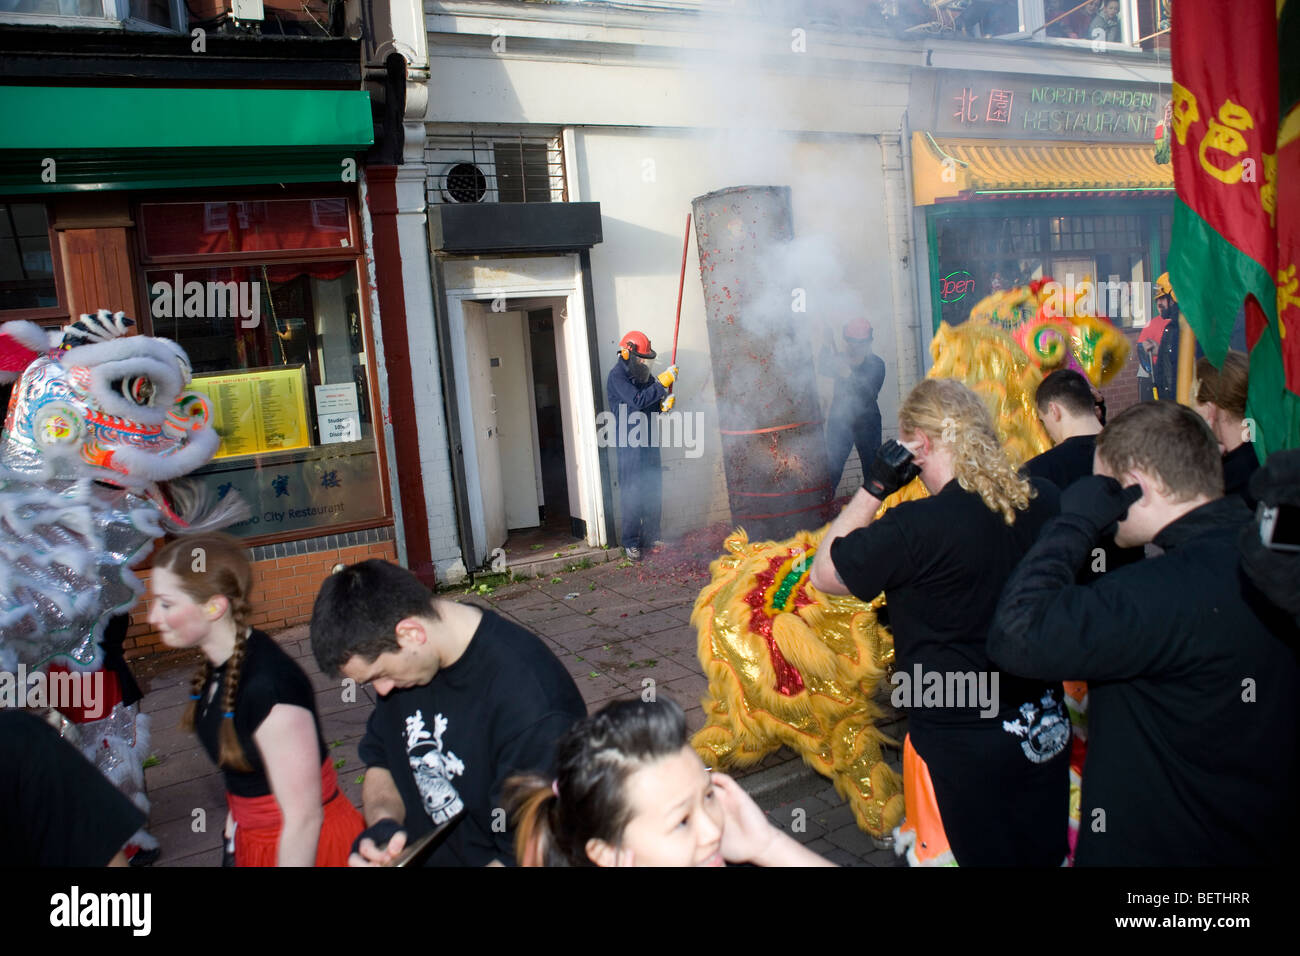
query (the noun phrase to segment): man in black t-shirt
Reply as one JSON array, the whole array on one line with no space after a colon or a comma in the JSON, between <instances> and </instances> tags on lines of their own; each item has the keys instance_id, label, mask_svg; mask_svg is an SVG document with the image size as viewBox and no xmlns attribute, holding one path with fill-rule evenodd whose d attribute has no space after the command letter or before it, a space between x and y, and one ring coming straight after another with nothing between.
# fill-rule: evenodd
<instances>
[{"instance_id":1,"label":"man in black t-shirt","mask_svg":"<svg viewBox=\"0 0 1300 956\"><path fill-rule=\"evenodd\" d=\"M1052 448L1026 462L1023 469L1028 476L1048 479L1062 491L1075 481L1092 473L1094 441L1103 427L1096 414L1094 398L1088 381L1079 373L1070 369L1060 369L1047 375L1038 387L1035 397L1039 418L1053 444Z\"/></svg>"},{"instance_id":2,"label":"man in black t-shirt","mask_svg":"<svg viewBox=\"0 0 1300 956\"><path fill-rule=\"evenodd\" d=\"M507 776L524 771L551 772L558 738L586 713L584 701L565 668L538 637L487 609L436 599L411 572L387 562L371 560L342 569L324 582L316 600L311 625L313 651L323 671L371 685L380 696L358 751L367 770L363 786L363 811L368 828L358 840L351 862L356 865L390 863L405 846L443 824L451 824L448 834L426 859L426 865L504 865L516 862L501 793Z\"/></svg>"},{"instance_id":3,"label":"man in black t-shirt","mask_svg":"<svg viewBox=\"0 0 1300 956\"><path fill-rule=\"evenodd\" d=\"M1049 480L1062 492L1078 480L1092 475L1095 441L1103 426L1097 415L1095 398L1092 387L1084 376L1074 370L1060 369L1049 374L1039 385L1035 397L1039 418L1055 446L1025 463L1022 470L1030 477ZM1143 559L1144 548L1119 548L1109 536L1099 543L1101 553L1094 552L1092 559L1082 572L1080 583L1094 580L1098 574Z\"/></svg>"},{"instance_id":4,"label":"man in black t-shirt","mask_svg":"<svg viewBox=\"0 0 1300 956\"><path fill-rule=\"evenodd\" d=\"M19 710L0 710L0 866L85 867L127 865L123 847L144 821L145 815L106 779L82 754L39 717Z\"/></svg>"}]
</instances>

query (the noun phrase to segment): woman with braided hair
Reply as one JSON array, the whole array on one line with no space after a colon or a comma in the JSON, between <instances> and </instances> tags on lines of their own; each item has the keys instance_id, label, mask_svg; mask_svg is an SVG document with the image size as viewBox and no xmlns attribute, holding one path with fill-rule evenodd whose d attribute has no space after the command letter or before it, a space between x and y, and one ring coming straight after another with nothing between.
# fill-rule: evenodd
<instances>
[{"instance_id":1,"label":"woman with braided hair","mask_svg":"<svg viewBox=\"0 0 1300 956\"><path fill-rule=\"evenodd\" d=\"M832 866L774 826L750 797L728 775L710 772L688 743L684 713L670 697L651 702L635 699L614 702L578 722L559 741L554 780L531 773L509 778L504 792L516 826L516 856L523 866L579 867L602 866L722 866L729 862L771 866Z\"/></svg>"},{"instance_id":2,"label":"woman with braided hair","mask_svg":"<svg viewBox=\"0 0 1300 956\"><path fill-rule=\"evenodd\" d=\"M990 414L980 398L957 380L933 378L916 385L899 410L900 441L885 442L870 469L866 483L830 526L816 555L810 581L818 590L872 601L883 591L895 648L892 703L907 710L909 731L904 746L905 824L895 832L897 850L914 865L1060 866L1066 855L1070 731L1060 682L1029 681L994 669L984 645L1003 585L1046 521L1059 510L1059 492L1047 481L1023 478L998 441ZM918 476L930 494L878 513L883 500Z\"/></svg>"},{"instance_id":3,"label":"woman with braided hair","mask_svg":"<svg viewBox=\"0 0 1300 956\"><path fill-rule=\"evenodd\" d=\"M182 727L196 732L208 754L224 772L229 810L225 832L228 855L233 838L233 860L222 865L253 866L344 866L352 843L365 826L360 814L340 791L315 710L313 687L305 673L271 637L249 626L252 573L245 549L238 540L221 533L202 533L175 539L156 552L150 584L153 598L149 620L169 647L202 649L205 659L195 676Z\"/></svg>"}]
</instances>

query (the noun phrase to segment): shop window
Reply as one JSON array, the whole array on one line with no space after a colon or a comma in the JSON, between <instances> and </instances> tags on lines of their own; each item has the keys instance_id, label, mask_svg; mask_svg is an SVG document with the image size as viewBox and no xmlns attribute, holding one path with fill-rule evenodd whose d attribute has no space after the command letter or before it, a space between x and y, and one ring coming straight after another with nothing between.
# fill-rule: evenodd
<instances>
[{"instance_id":1,"label":"shop window","mask_svg":"<svg viewBox=\"0 0 1300 956\"><path fill-rule=\"evenodd\" d=\"M954 325L966 320L973 305L990 293L1048 277L1062 284L1064 297L1073 303L1090 294L1094 309L1122 327L1142 327L1149 320L1152 267L1150 260L1151 231L1167 232L1168 215L1109 214L1091 215L944 217L936 222L937 273L933 293L942 320Z\"/></svg>"},{"instance_id":2,"label":"shop window","mask_svg":"<svg viewBox=\"0 0 1300 956\"><path fill-rule=\"evenodd\" d=\"M60 314L57 280L47 210L43 204L29 203L0 203L0 312L21 312L23 315L5 315L0 318L40 318L45 314L56 316Z\"/></svg>"},{"instance_id":3,"label":"shop window","mask_svg":"<svg viewBox=\"0 0 1300 956\"><path fill-rule=\"evenodd\" d=\"M347 202L345 198L319 198L237 202L148 203L140 207L140 225L144 255L153 260L195 256L236 255L263 252L293 252L355 250Z\"/></svg>"},{"instance_id":4,"label":"shop window","mask_svg":"<svg viewBox=\"0 0 1300 956\"><path fill-rule=\"evenodd\" d=\"M194 370L194 388L208 396L222 444L215 459L195 474L219 498L235 490L251 505L253 517L229 530L247 538L292 532L306 537L385 518L387 512L380 467L356 256L297 258L280 253L212 264L214 258L230 259L230 250L325 249L351 237L351 212L347 199L263 202L150 204L141 210L146 250L171 257L178 248L212 250L183 261L145 267L151 331L178 341L187 351Z\"/></svg>"}]
</instances>

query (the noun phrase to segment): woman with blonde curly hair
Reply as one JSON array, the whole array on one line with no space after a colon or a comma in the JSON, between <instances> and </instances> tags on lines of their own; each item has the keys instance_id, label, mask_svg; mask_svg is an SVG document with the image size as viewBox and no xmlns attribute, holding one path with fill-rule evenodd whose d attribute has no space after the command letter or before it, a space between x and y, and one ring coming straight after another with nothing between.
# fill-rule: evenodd
<instances>
[{"instance_id":1,"label":"woman with blonde curly hair","mask_svg":"<svg viewBox=\"0 0 1300 956\"><path fill-rule=\"evenodd\" d=\"M1022 477L1000 445L989 412L977 394L953 379L927 379L913 389L899 410L900 441L885 442L871 466L864 486L832 523L815 558L810 582L829 594L852 594L868 602L884 591L896 658L891 701L908 712L909 730L904 747L906 822L896 833L896 846L915 865L1057 866L1066 858L1069 726L1060 683L1026 680L994 669L984 645L1003 585L1046 521L1058 511L1059 494L1051 483ZM884 499L918 476L930 494L877 513Z\"/></svg>"}]
</instances>

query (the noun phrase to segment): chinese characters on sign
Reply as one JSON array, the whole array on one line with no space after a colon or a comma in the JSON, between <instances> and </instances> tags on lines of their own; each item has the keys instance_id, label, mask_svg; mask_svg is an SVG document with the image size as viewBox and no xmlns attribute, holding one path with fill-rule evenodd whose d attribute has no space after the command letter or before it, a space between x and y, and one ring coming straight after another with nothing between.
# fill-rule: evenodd
<instances>
[{"instance_id":1,"label":"chinese characters on sign","mask_svg":"<svg viewBox=\"0 0 1300 956\"><path fill-rule=\"evenodd\" d=\"M990 91L986 122L993 123L1007 124L1010 122L1013 97L1013 91L1001 89L994 89Z\"/></svg>"},{"instance_id":2,"label":"chinese characters on sign","mask_svg":"<svg viewBox=\"0 0 1300 956\"><path fill-rule=\"evenodd\" d=\"M963 87L960 93L954 98L958 104L958 108L953 117L964 124L977 122L979 118L974 106L975 101L980 98L973 94L969 87Z\"/></svg>"},{"instance_id":3,"label":"chinese characters on sign","mask_svg":"<svg viewBox=\"0 0 1300 956\"><path fill-rule=\"evenodd\" d=\"M987 108L982 121L993 124L1009 124L1011 119L1011 110L1015 91L1005 89L995 88L989 91L987 98ZM952 116L963 124L975 124L980 122L981 118L975 104L981 97L973 92L970 87L964 87L954 98L958 108Z\"/></svg>"},{"instance_id":4,"label":"chinese characters on sign","mask_svg":"<svg viewBox=\"0 0 1300 956\"><path fill-rule=\"evenodd\" d=\"M1197 153L1199 164L1206 173L1225 185L1253 184L1259 181L1254 161L1250 157L1239 159L1249 148L1243 133L1254 128L1254 120L1248 109L1226 98L1215 114L1211 114L1206 121L1206 128L1199 141ZM1179 146L1185 146L1193 127L1202 120L1196 95L1175 81L1173 85L1172 118L1171 124ZM1269 215L1270 226L1275 224L1276 202L1276 153L1261 155L1264 180L1259 189L1258 200L1263 211ZM1211 155L1211 151L1215 154L1224 154L1236 162L1226 163L1222 155Z\"/></svg>"}]
</instances>

